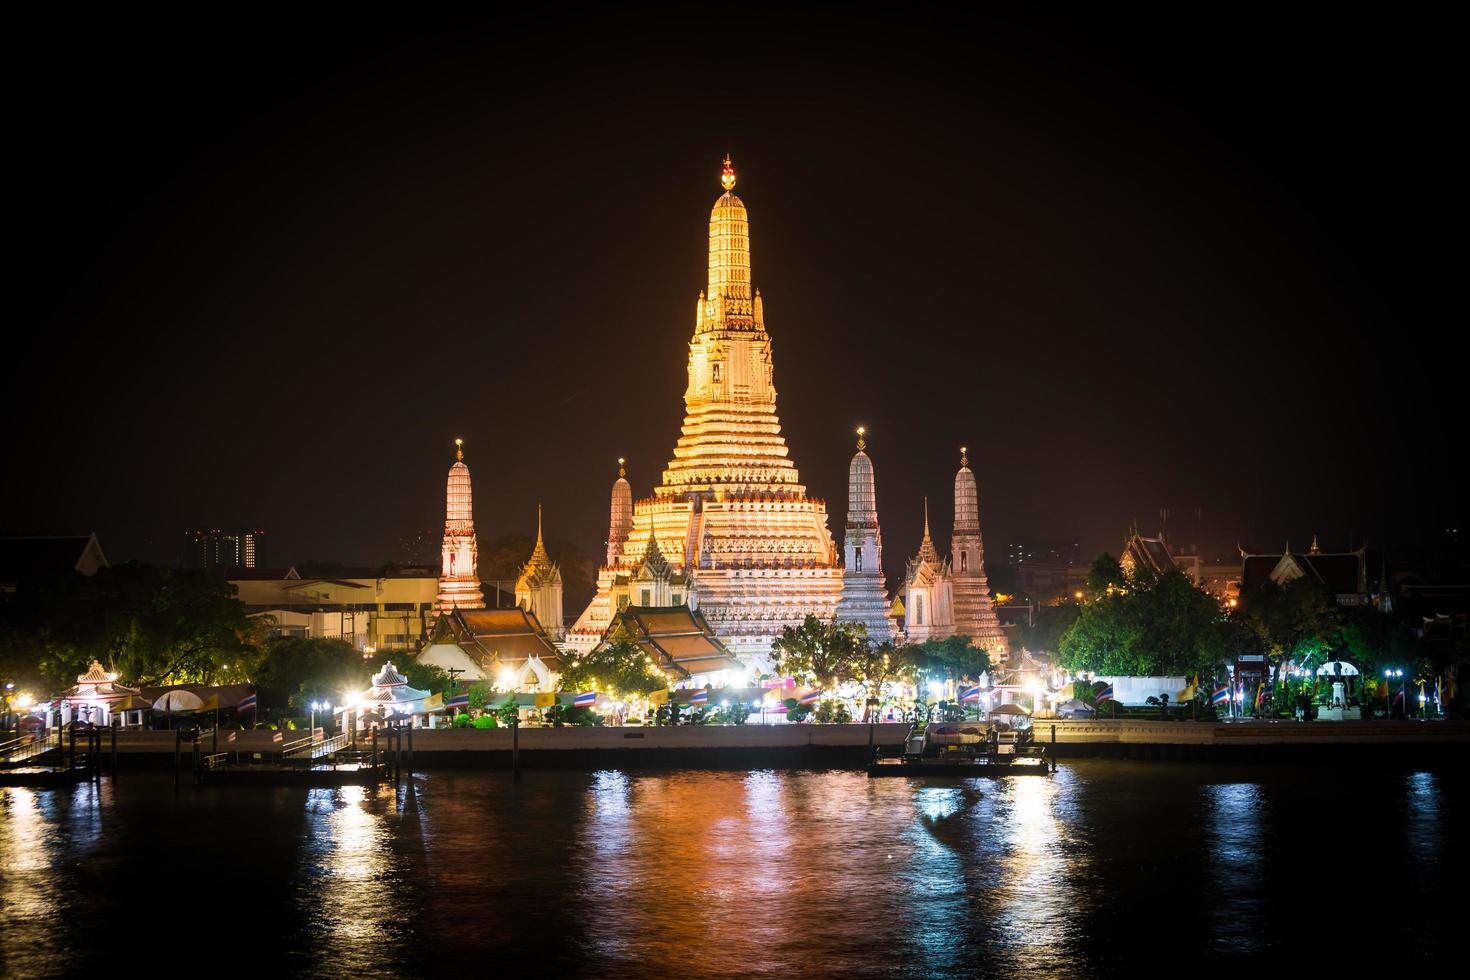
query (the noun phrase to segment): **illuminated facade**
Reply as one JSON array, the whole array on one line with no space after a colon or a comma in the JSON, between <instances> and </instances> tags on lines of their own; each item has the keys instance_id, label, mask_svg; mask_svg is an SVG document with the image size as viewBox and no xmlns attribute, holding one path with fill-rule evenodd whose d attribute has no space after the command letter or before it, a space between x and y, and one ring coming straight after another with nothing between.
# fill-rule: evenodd
<instances>
[{"instance_id":1,"label":"illuminated facade","mask_svg":"<svg viewBox=\"0 0 1470 980\"><path fill-rule=\"evenodd\" d=\"M929 527L928 506L925 497L923 538L919 552L907 565L903 593L906 639L913 644L954 636L954 588L950 562L940 557L933 543Z\"/></svg>"},{"instance_id":2,"label":"illuminated facade","mask_svg":"<svg viewBox=\"0 0 1470 980\"><path fill-rule=\"evenodd\" d=\"M550 559L543 542L541 510L538 504L538 525L537 538L531 557L522 568L515 587L516 602L523 609L532 612L554 640L561 641L566 631L563 616L563 583L559 566Z\"/></svg>"},{"instance_id":3,"label":"illuminated facade","mask_svg":"<svg viewBox=\"0 0 1470 980\"><path fill-rule=\"evenodd\" d=\"M477 572L477 543L474 529L471 480L468 468L463 461L462 440L456 438L456 461L449 470L446 493L446 516L442 547L442 563L436 607L440 612L457 608L482 609L485 605Z\"/></svg>"},{"instance_id":4,"label":"illuminated facade","mask_svg":"<svg viewBox=\"0 0 1470 980\"><path fill-rule=\"evenodd\" d=\"M592 649L601 638L616 610L611 594L617 579L630 577L653 541L671 573L688 579L689 594L681 599L700 612L726 647L750 664L767 659L772 640L787 625L797 625L808 613L831 621L842 586L842 573L823 502L809 497L785 446L776 409L771 340L765 328L762 298L751 281L749 222L745 205L733 192L735 175L727 160L721 179L726 192L716 200L710 216L707 289L698 297L688 357L685 419L672 456L652 497L634 502L626 533L617 525L618 499L615 484L608 548L609 564L599 571L597 596L575 624L566 642L576 650Z\"/></svg>"},{"instance_id":5,"label":"illuminated facade","mask_svg":"<svg viewBox=\"0 0 1470 980\"><path fill-rule=\"evenodd\" d=\"M873 463L865 451L864 429L858 428L857 451L850 462L847 512L844 545L844 564L841 595L836 610L837 621L863 624L870 639L877 642L889 641L894 637L882 566L882 544L876 504L876 487Z\"/></svg>"},{"instance_id":6,"label":"illuminated facade","mask_svg":"<svg viewBox=\"0 0 1470 980\"><path fill-rule=\"evenodd\" d=\"M974 645L993 653L1004 651L1007 645L1006 637L994 610L984 566L984 551L978 516L978 493L974 473L968 466L967 449L961 448L961 468L957 472L954 485L955 519L951 542L951 559L954 630L956 634L969 637Z\"/></svg>"}]
</instances>

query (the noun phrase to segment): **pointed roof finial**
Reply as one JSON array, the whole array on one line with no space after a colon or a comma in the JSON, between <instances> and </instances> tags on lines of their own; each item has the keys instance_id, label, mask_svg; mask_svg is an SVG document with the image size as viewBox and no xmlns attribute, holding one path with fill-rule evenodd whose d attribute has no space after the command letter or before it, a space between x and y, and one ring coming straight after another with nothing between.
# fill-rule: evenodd
<instances>
[{"instance_id":1,"label":"pointed roof finial","mask_svg":"<svg viewBox=\"0 0 1470 980\"><path fill-rule=\"evenodd\" d=\"M928 505L927 494L924 498L924 537L926 540L930 538Z\"/></svg>"},{"instance_id":2,"label":"pointed roof finial","mask_svg":"<svg viewBox=\"0 0 1470 980\"><path fill-rule=\"evenodd\" d=\"M617 461L619 467L618 474L619 478L624 478L626 475L624 464L625 464L625 458L619 457Z\"/></svg>"},{"instance_id":3,"label":"pointed roof finial","mask_svg":"<svg viewBox=\"0 0 1470 980\"><path fill-rule=\"evenodd\" d=\"M856 430L858 437L857 444L857 448L860 452L865 450L865 426L858 426Z\"/></svg>"},{"instance_id":4,"label":"pointed roof finial","mask_svg":"<svg viewBox=\"0 0 1470 980\"><path fill-rule=\"evenodd\" d=\"M1309 550L1309 554L1316 554L1320 553L1320 549L1317 537L1314 533L1314 535Z\"/></svg>"},{"instance_id":5,"label":"pointed roof finial","mask_svg":"<svg viewBox=\"0 0 1470 980\"><path fill-rule=\"evenodd\" d=\"M967 451L967 447L960 447L961 457L961 464L962 468L968 466Z\"/></svg>"},{"instance_id":6,"label":"pointed roof finial","mask_svg":"<svg viewBox=\"0 0 1470 980\"><path fill-rule=\"evenodd\" d=\"M538 525L537 540L538 546L542 543L542 504L538 501Z\"/></svg>"},{"instance_id":7,"label":"pointed roof finial","mask_svg":"<svg viewBox=\"0 0 1470 980\"><path fill-rule=\"evenodd\" d=\"M454 440L456 447L456 457L457 461L462 461L464 457L462 448L463 442L463 438L457 438Z\"/></svg>"},{"instance_id":8,"label":"pointed roof finial","mask_svg":"<svg viewBox=\"0 0 1470 980\"><path fill-rule=\"evenodd\" d=\"M727 192L732 190L736 182L736 177L730 156L727 152L724 158L721 179L721 185Z\"/></svg>"}]
</instances>

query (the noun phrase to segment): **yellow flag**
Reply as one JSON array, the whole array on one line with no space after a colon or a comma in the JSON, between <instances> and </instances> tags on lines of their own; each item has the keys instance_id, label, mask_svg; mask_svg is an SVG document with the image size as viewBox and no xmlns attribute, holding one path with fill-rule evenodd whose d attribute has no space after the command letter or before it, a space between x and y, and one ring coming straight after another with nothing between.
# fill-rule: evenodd
<instances>
[{"instance_id":1,"label":"yellow flag","mask_svg":"<svg viewBox=\"0 0 1470 980\"><path fill-rule=\"evenodd\" d=\"M651 705L662 705L667 703L669 699L669 691L667 689L654 691L648 695L648 700Z\"/></svg>"},{"instance_id":2,"label":"yellow flag","mask_svg":"<svg viewBox=\"0 0 1470 980\"><path fill-rule=\"evenodd\" d=\"M204 711L210 711L217 710L219 706L218 694L214 694L203 700L200 706L197 710Z\"/></svg>"},{"instance_id":3,"label":"yellow flag","mask_svg":"<svg viewBox=\"0 0 1470 980\"><path fill-rule=\"evenodd\" d=\"M556 696L554 692L549 692L545 693L537 693L535 696L535 707L540 708L544 708L554 706L556 702Z\"/></svg>"},{"instance_id":4,"label":"yellow flag","mask_svg":"<svg viewBox=\"0 0 1470 980\"><path fill-rule=\"evenodd\" d=\"M442 693L435 693L423 701L422 711L433 711L442 708L444 701Z\"/></svg>"}]
</instances>

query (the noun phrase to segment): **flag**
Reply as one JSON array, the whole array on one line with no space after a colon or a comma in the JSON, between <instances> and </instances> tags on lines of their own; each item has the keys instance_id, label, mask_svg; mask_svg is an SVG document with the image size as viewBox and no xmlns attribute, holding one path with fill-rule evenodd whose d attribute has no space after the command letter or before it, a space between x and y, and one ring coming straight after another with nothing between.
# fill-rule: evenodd
<instances>
[{"instance_id":1,"label":"flag","mask_svg":"<svg viewBox=\"0 0 1470 980\"><path fill-rule=\"evenodd\" d=\"M574 700L574 707L585 708L592 708L595 704L597 695L595 691L590 691L577 694Z\"/></svg>"},{"instance_id":2,"label":"flag","mask_svg":"<svg viewBox=\"0 0 1470 980\"><path fill-rule=\"evenodd\" d=\"M444 702L447 708L469 708L469 693L465 692L454 695Z\"/></svg>"},{"instance_id":3,"label":"flag","mask_svg":"<svg viewBox=\"0 0 1470 980\"><path fill-rule=\"evenodd\" d=\"M650 705L659 705L666 704L669 699L669 691L665 689L650 692L646 697Z\"/></svg>"},{"instance_id":4,"label":"flag","mask_svg":"<svg viewBox=\"0 0 1470 980\"><path fill-rule=\"evenodd\" d=\"M436 711L444 706L444 699L442 693L436 693L423 700L422 711L427 712Z\"/></svg>"},{"instance_id":5,"label":"flag","mask_svg":"<svg viewBox=\"0 0 1470 980\"><path fill-rule=\"evenodd\" d=\"M236 709L238 711L250 710L254 711L257 707L257 696L254 692L244 698L237 704Z\"/></svg>"},{"instance_id":6,"label":"flag","mask_svg":"<svg viewBox=\"0 0 1470 980\"><path fill-rule=\"evenodd\" d=\"M284 733L278 730L272 734L272 741L275 743L282 743L284 740Z\"/></svg>"},{"instance_id":7,"label":"flag","mask_svg":"<svg viewBox=\"0 0 1470 980\"><path fill-rule=\"evenodd\" d=\"M238 733L234 731L230 731L227 736L227 742L235 742Z\"/></svg>"},{"instance_id":8,"label":"flag","mask_svg":"<svg viewBox=\"0 0 1470 980\"><path fill-rule=\"evenodd\" d=\"M1264 682L1258 683L1258 690L1254 701L1254 705L1258 711L1259 709L1266 691L1266 686Z\"/></svg>"},{"instance_id":9,"label":"flag","mask_svg":"<svg viewBox=\"0 0 1470 980\"><path fill-rule=\"evenodd\" d=\"M1227 703L1230 699L1230 689L1228 685L1219 688L1214 692L1211 698L1211 705L1217 705Z\"/></svg>"},{"instance_id":10,"label":"flag","mask_svg":"<svg viewBox=\"0 0 1470 980\"><path fill-rule=\"evenodd\" d=\"M1198 676L1182 690L1177 692L1174 699L1176 703L1188 702L1194 700L1197 691L1198 683Z\"/></svg>"},{"instance_id":11,"label":"flag","mask_svg":"<svg viewBox=\"0 0 1470 980\"><path fill-rule=\"evenodd\" d=\"M693 705L708 705L709 696L707 690L699 690L692 695L688 700L688 704Z\"/></svg>"},{"instance_id":12,"label":"flag","mask_svg":"<svg viewBox=\"0 0 1470 980\"><path fill-rule=\"evenodd\" d=\"M822 689L816 689L798 699L798 704L806 705L815 704L820 700L823 693Z\"/></svg>"},{"instance_id":13,"label":"flag","mask_svg":"<svg viewBox=\"0 0 1470 980\"><path fill-rule=\"evenodd\" d=\"M960 702L969 701L980 701L981 690L979 686L972 686L961 690L959 697Z\"/></svg>"},{"instance_id":14,"label":"flag","mask_svg":"<svg viewBox=\"0 0 1470 980\"><path fill-rule=\"evenodd\" d=\"M1095 700L1098 703L1114 700L1114 690L1113 685L1108 684L1103 690L1096 695Z\"/></svg>"},{"instance_id":15,"label":"flag","mask_svg":"<svg viewBox=\"0 0 1470 980\"><path fill-rule=\"evenodd\" d=\"M195 710L204 711L211 711L219 709L219 700L217 694L213 694L202 701L200 707Z\"/></svg>"},{"instance_id":16,"label":"flag","mask_svg":"<svg viewBox=\"0 0 1470 980\"><path fill-rule=\"evenodd\" d=\"M539 693L535 694L535 708L542 708L554 706L556 702L556 695L551 691L546 693Z\"/></svg>"}]
</instances>

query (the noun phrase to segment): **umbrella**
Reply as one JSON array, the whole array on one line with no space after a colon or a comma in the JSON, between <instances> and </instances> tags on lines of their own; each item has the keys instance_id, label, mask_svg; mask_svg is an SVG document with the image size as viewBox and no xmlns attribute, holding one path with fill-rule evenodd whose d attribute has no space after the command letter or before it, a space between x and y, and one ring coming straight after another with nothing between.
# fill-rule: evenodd
<instances>
[{"instance_id":1,"label":"umbrella","mask_svg":"<svg viewBox=\"0 0 1470 980\"><path fill-rule=\"evenodd\" d=\"M990 713L996 715L1016 715L1029 716L1031 711L1020 704L1003 704L992 709Z\"/></svg>"},{"instance_id":2,"label":"umbrella","mask_svg":"<svg viewBox=\"0 0 1470 980\"><path fill-rule=\"evenodd\" d=\"M203 705L203 701L196 695L186 690L173 690L166 693L153 703L154 710L173 712L194 711L200 709Z\"/></svg>"},{"instance_id":3,"label":"umbrella","mask_svg":"<svg viewBox=\"0 0 1470 980\"><path fill-rule=\"evenodd\" d=\"M1071 699L1057 706L1058 713L1094 713L1095 709L1090 705L1085 702L1078 699Z\"/></svg>"}]
</instances>

